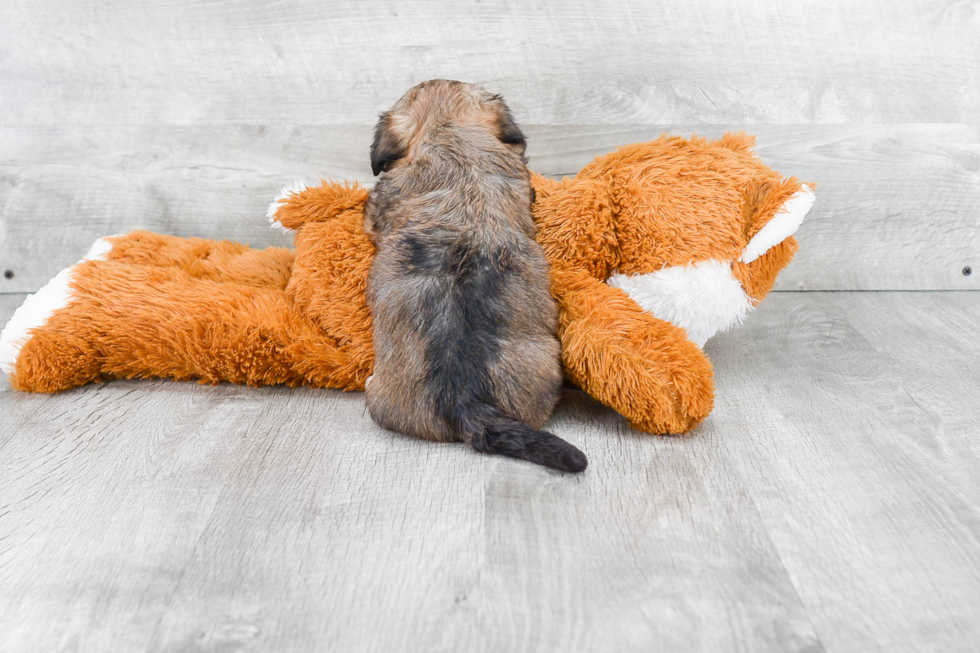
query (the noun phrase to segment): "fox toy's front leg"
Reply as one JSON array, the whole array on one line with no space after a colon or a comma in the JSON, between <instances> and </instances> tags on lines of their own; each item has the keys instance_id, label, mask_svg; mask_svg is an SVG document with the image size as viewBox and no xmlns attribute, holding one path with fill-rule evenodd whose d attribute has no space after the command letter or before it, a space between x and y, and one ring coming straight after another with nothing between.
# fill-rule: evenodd
<instances>
[{"instance_id":1,"label":"fox toy's front leg","mask_svg":"<svg viewBox=\"0 0 980 653\"><path fill-rule=\"evenodd\" d=\"M559 335L562 346L562 359L567 376L589 394L624 415L636 429L659 434L674 434L686 432L708 416L713 406L713 372L709 361L699 347L688 339L684 330L645 312L622 291L599 281L585 272L555 270L552 274L553 293L559 303Z\"/></svg>"},{"instance_id":2,"label":"fox toy's front leg","mask_svg":"<svg viewBox=\"0 0 980 653\"><path fill-rule=\"evenodd\" d=\"M586 179L556 182L534 176L537 199L534 210L538 223L538 237L552 265L552 292L559 307L559 336L566 376L589 394L626 417L636 429L661 434L686 432L709 415L713 402L713 374L709 360L684 330L643 311L626 293L603 282L619 264L619 250L612 204L603 186Z\"/></svg>"}]
</instances>

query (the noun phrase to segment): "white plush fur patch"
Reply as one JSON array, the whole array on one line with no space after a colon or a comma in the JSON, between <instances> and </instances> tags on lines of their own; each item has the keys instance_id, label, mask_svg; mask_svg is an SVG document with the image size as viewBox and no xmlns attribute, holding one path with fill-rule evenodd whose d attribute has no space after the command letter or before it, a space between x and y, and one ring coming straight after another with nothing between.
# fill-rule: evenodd
<instances>
[{"instance_id":1,"label":"white plush fur patch","mask_svg":"<svg viewBox=\"0 0 980 653\"><path fill-rule=\"evenodd\" d=\"M740 259L744 263L751 263L770 249L795 233L803 221L815 201L815 195L811 188L804 184L801 189L786 201L776 214L750 241L746 247Z\"/></svg>"},{"instance_id":2,"label":"white plush fur patch","mask_svg":"<svg viewBox=\"0 0 980 653\"><path fill-rule=\"evenodd\" d=\"M285 202L291 195L299 193L307 189L307 186L304 181L300 180L282 189L275 199L269 206L267 212L267 217L271 226L289 233L293 231L283 225L276 217L279 209L284 206Z\"/></svg>"},{"instance_id":3,"label":"white plush fur patch","mask_svg":"<svg viewBox=\"0 0 980 653\"><path fill-rule=\"evenodd\" d=\"M77 264L61 271L36 293L29 295L7 323L0 335L0 370L8 374L12 374L20 351L30 338L30 331L45 325L55 311L68 305L71 298L70 277ZM105 260L113 245L104 237L95 242L80 263L86 260Z\"/></svg>"},{"instance_id":4,"label":"white plush fur patch","mask_svg":"<svg viewBox=\"0 0 980 653\"><path fill-rule=\"evenodd\" d=\"M113 247L112 243L106 238L100 238L93 243L88 252L83 258L82 261L89 260L106 260Z\"/></svg>"},{"instance_id":5,"label":"white plush fur patch","mask_svg":"<svg viewBox=\"0 0 980 653\"><path fill-rule=\"evenodd\" d=\"M622 289L642 308L656 317L685 329L690 340L701 346L717 332L738 324L754 306L741 284L733 275L730 263L714 260L708 260L688 265L666 267L656 272L631 276L615 273L606 281L610 286Z\"/></svg>"}]
</instances>

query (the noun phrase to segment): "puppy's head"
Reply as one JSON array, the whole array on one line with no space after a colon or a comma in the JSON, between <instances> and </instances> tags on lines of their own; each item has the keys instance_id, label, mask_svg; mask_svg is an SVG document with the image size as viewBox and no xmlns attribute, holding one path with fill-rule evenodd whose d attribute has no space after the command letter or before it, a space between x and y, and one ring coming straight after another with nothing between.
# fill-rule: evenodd
<instances>
[{"instance_id":1,"label":"puppy's head","mask_svg":"<svg viewBox=\"0 0 980 653\"><path fill-rule=\"evenodd\" d=\"M514 121L509 109L501 97L490 93L477 85L447 80L430 80L413 87L388 111L382 114L376 127L371 152L372 171L376 175L386 172L402 162L410 161L417 146L431 130L447 126L470 128L484 131L505 147L523 157L526 147L526 139Z\"/></svg>"}]
</instances>

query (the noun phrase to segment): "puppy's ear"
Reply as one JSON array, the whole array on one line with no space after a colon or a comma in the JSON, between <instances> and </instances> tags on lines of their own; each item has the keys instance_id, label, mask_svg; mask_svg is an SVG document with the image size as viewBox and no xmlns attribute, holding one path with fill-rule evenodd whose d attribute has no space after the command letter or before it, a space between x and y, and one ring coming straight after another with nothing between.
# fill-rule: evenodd
<instances>
[{"instance_id":1,"label":"puppy's ear","mask_svg":"<svg viewBox=\"0 0 980 653\"><path fill-rule=\"evenodd\" d=\"M526 138L514 120L509 108L501 102L501 108L498 115L499 137L500 141L506 144L519 146L526 149Z\"/></svg>"},{"instance_id":2,"label":"puppy's ear","mask_svg":"<svg viewBox=\"0 0 980 653\"><path fill-rule=\"evenodd\" d=\"M394 162L405 155L405 149L404 145L392 129L392 119L389 112L382 113L375 129L374 139L371 149L371 160L372 172L376 176L383 172L389 171Z\"/></svg>"}]
</instances>

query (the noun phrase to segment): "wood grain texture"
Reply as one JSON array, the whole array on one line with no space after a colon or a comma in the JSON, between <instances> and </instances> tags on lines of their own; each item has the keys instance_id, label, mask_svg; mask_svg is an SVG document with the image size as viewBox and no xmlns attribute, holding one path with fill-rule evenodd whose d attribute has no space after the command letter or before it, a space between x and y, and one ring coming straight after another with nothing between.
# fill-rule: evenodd
<instances>
[{"instance_id":1,"label":"wood grain texture","mask_svg":"<svg viewBox=\"0 0 980 653\"><path fill-rule=\"evenodd\" d=\"M416 82L439 76L482 83L511 99L519 121L536 124L630 124L699 123L780 124L870 122L973 122L980 113L980 13L972 2L916 0L889 3L738 1L607 0L528 4L508 0L472 3L431 0L406 5L398 1L268 2L257 0L210 2L187 0L81 3L64 0L7 0L0 7L0 120L7 124L81 125L242 123L363 124Z\"/></svg>"},{"instance_id":2,"label":"wood grain texture","mask_svg":"<svg viewBox=\"0 0 980 653\"><path fill-rule=\"evenodd\" d=\"M777 293L740 328L708 344L717 371L718 405L711 418L690 437L662 438L633 433L618 416L569 390L550 427L590 455L590 469L574 479L523 463L384 433L370 422L360 394L153 382L117 382L52 396L0 393L0 649L16 651L194 650L537 651L969 651L980 638L974 608L980 601L980 464L977 329L980 293Z\"/></svg>"},{"instance_id":3,"label":"wood grain texture","mask_svg":"<svg viewBox=\"0 0 980 653\"><path fill-rule=\"evenodd\" d=\"M654 441L630 432L618 418L573 392L553 426L590 450L595 473L586 482L450 445L435 445L384 433L370 423L360 394L126 382L56 396L2 395L10 419L3 440L1 580L8 590L0 621L4 650L277 650L453 651L686 650L803 650L792 643L819 644L798 597L736 478L706 441L693 448L680 441Z\"/></svg>"},{"instance_id":4,"label":"wood grain texture","mask_svg":"<svg viewBox=\"0 0 980 653\"><path fill-rule=\"evenodd\" d=\"M22 293L12 293L10 294L0 294L0 322L5 324L24 300L26 295Z\"/></svg>"},{"instance_id":5,"label":"wood grain texture","mask_svg":"<svg viewBox=\"0 0 980 653\"><path fill-rule=\"evenodd\" d=\"M66 127L0 127L0 254L0 269L15 271L13 280L0 279L0 291L33 292L85 253L98 237L141 228L178 235L231 239L259 246L288 244L289 238L266 225L265 208L282 186L301 178L313 181L322 176L371 182L367 153L371 130L369 126L147 126L70 128ZM782 173L818 182L818 200L799 233L802 248L793 264L781 274L776 289L980 289L980 130L974 125L773 125L754 128L760 157ZM688 136L694 132L714 137L745 126L528 126L531 167L548 175L574 174L594 157L628 143L656 138L665 130ZM978 270L978 274L963 276L964 266Z\"/></svg>"},{"instance_id":6,"label":"wood grain texture","mask_svg":"<svg viewBox=\"0 0 980 653\"><path fill-rule=\"evenodd\" d=\"M717 366L718 402L710 430L722 428L733 435L720 443L737 468L824 645L831 651L970 651L980 639L975 607L980 601L980 446L980 405L976 400L980 366L980 293L778 294L742 329L709 342L708 352Z\"/></svg>"}]
</instances>

